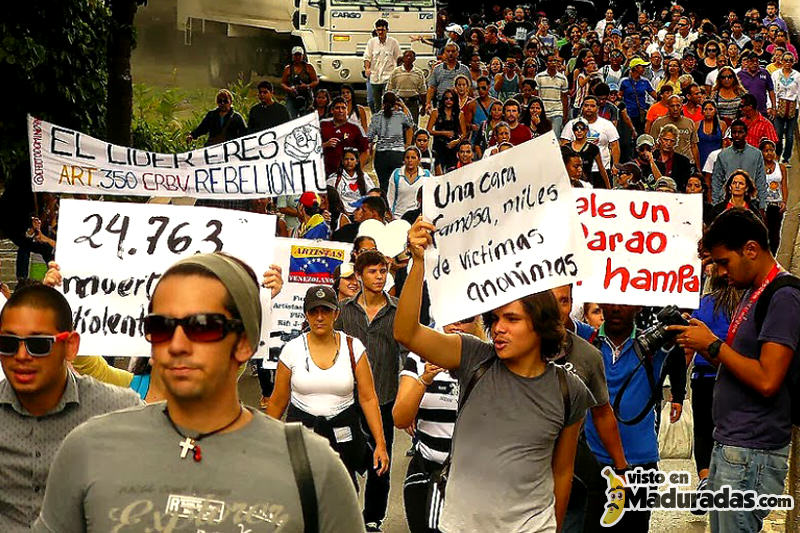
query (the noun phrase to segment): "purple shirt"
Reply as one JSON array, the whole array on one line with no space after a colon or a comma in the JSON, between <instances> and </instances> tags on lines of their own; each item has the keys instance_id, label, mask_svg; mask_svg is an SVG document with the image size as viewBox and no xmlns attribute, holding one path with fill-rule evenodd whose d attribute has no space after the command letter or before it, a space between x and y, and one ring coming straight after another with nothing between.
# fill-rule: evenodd
<instances>
[{"instance_id":1,"label":"purple shirt","mask_svg":"<svg viewBox=\"0 0 800 533\"><path fill-rule=\"evenodd\" d=\"M795 354L784 381L775 395L767 398L740 381L724 365L720 366L714 390L712 414L715 427L713 434L714 440L724 445L756 449L774 450L786 446L791 441L791 408L790 387L795 383L798 365L798 345L800 338L800 324L797 319L800 313L800 291L786 286L774 292L760 332L756 331L754 304L741 324L733 341L733 349L740 354L751 359L759 359L762 344L768 342L777 343L791 348ZM748 291L742 298L742 304L746 303L752 291Z\"/></svg>"},{"instance_id":2,"label":"purple shirt","mask_svg":"<svg viewBox=\"0 0 800 533\"><path fill-rule=\"evenodd\" d=\"M767 17L763 18L763 25L768 28L770 25L774 24L784 31L788 32L788 28L785 21L781 18L776 16L773 20Z\"/></svg>"},{"instance_id":3,"label":"purple shirt","mask_svg":"<svg viewBox=\"0 0 800 533\"><path fill-rule=\"evenodd\" d=\"M774 87L771 76L766 69L761 68L754 74L750 74L749 70L743 69L737 74L743 87L749 92L755 96L757 103L757 110L765 116L767 112L766 104L769 91L774 91Z\"/></svg>"}]
</instances>

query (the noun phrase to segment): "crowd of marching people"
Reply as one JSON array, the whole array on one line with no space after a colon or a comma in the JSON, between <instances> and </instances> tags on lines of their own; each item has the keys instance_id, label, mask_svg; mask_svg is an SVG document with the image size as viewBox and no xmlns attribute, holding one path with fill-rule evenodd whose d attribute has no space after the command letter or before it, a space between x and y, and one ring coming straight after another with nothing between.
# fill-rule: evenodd
<instances>
[{"instance_id":1,"label":"crowd of marching people","mask_svg":"<svg viewBox=\"0 0 800 533\"><path fill-rule=\"evenodd\" d=\"M407 525L411 532L534 531L649 531L650 511L628 509L619 521L610 521L607 475L659 468L658 434L663 377L670 376L669 423L680 420L689 374L698 490L738 489L781 495L788 467L800 331L800 283L777 263L800 97L799 58L773 0L720 20L700 17L679 3L623 22L611 8L598 21L579 17L571 5L563 13L534 12L530 6L495 7L463 21L440 9L433 34L413 37L431 46L437 59L428 77L391 35L389 21L379 19L363 53L368 105L358 105L354 88L323 89L301 46L293 48L278 90L268 80L258 83L258 102L244 118L227 89L217 92L216 106L188 136L211 145L317 113L328 191L247 201L204 201L209 205L277 215L279 236L353 243L352 256L333 273L333 285L312 285L304 297L305 330L281 348L275 372L257 368L263 396L259 408L241 406L236 383L260 339L259 285L281 292L280 267L257 274L236 258L218 252L182 259L161 276L152 294L144 329L153 354L119 370L102 357L77 356L79 344L55 262L58 197L40 193L39 209L18 249L15 292L5 288L0 323L0 422L0 531L9 532L150 531L192 522L198 531L382 531L391 490L402 490ZM704 235L699 247L704 266L701 306L684 320L675 309L573 301L571 286L558 287L451 324L433 324L423 265L435 228L421 217L422 185L427 181L544 135L555 135L572 186L702 195ZM406 251L391 258L378 251L376 239L358 232L362 222L386 224L401 219L411 224ZM767 510L710 511L712 532L758 532ZM389 484L395 428L414 437L403 487ZM32 252L50 263L42 284L27 281ZM366 478L361 508L356 496L361 476Z\"/></svg>"}]
</instances>

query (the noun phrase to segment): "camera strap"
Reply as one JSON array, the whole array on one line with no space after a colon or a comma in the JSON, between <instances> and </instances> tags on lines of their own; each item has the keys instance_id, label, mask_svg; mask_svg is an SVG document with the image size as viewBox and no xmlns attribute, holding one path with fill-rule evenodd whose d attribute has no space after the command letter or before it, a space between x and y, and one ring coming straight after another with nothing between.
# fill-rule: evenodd
<instances>
[{"instance_id":1,"label":"camera strap","mask_svg":"<svg viewBox=\"0 0 800 533\"><path fill-rule=\"evenodd\" d=\"M639 362L632 372L628 375L619 390L613 402L613 410L619 423L627 425L633 425L637 424L645 418L653 408L658 401L659 397L659 390L660 386L663 381L663 371L657 382L654 373L654 369L652 359L650 355L640 356L635 349L634 352L639 358ZM623 419L621 415L620 408L624 394L634 377L643 365L650 387L650 396L644 408L634 417L630 419Z\"/></svg>"}]
</instances>

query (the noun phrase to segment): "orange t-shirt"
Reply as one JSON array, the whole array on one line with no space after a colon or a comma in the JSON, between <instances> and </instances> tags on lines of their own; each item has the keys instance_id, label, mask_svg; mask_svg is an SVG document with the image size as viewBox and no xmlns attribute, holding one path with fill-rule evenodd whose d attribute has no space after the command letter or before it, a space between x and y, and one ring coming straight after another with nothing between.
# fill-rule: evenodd
<instances>
[{"instance_id":1,"label":"orange t-shirt","mask_svg":"<svg viewBox=\"0 0 800 533\"><path fill-rule=\"evenodd\" d=\"M659 117L664 116L668 114L668 107L664 105L660 101L653 104L649 109L646 116L646 120L652 123Z\"/></svg>"}]
</instances>

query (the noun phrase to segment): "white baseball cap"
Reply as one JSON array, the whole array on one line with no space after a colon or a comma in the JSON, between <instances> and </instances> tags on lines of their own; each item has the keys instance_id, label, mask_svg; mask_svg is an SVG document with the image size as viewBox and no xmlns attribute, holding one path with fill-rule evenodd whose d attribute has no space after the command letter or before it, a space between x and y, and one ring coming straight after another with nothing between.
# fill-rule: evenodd
<instances>
[{"instance_id":1,"label":"white baseball cap","mask_svg":"<svg viewBox=\"0 0 800 533\"><path fill-rule=\"evenodd\" d=\"M454 32L458 34L458 35L462 35L464 30L462 26L456 23L450 23L445 29L446 32Z\"/></svg>"},{"instance_id":2,"label":"white baseball cap","mask_svg":"<svg viewBox=\"0 0 800 533\"><path fill-rule=\"evenodd\" d=\"M304 54L304 50L302 46L294 46L291 51L292 55L297 54L297 53Z\"/></svg>"}]
</instances>

